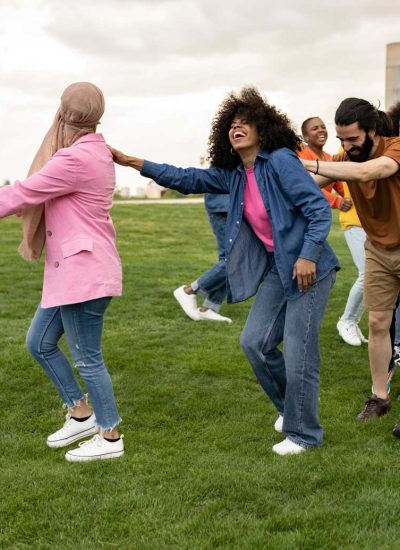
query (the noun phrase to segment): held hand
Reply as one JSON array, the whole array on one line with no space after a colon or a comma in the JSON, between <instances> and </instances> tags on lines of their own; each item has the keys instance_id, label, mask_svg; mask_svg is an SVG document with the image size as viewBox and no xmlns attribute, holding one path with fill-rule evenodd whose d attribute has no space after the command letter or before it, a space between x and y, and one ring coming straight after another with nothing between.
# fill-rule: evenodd
<instances>
[{"instance_id":1,"label":"held hand","mask_svg":"<svg viewBox=\"0 0 400 550\"><path fill-rule=\"evenodd\" d=\"M299 258L294 265L292 279L297 279L298 288L300 292L304 292L308 290L308 287L313 285L316 281L316 263L312 261L303 258Z\"/></svg>"},{"instance_id":2,"label":"held hand","mask_svg":"<svg viewBox=\"0 0 400 550\"><path fill-rule=\"evenodd\" d=\"M338 208L341 211L346 212L350 210L353 204L351 199L347 198L343 198Z\"/></svg>"}]
</instances>

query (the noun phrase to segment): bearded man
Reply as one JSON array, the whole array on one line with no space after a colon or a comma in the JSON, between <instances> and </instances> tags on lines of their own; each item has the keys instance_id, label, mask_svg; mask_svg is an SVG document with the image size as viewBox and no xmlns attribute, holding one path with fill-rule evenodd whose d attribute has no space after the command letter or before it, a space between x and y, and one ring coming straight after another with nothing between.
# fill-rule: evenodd
<instances>
[{"instance_id":1,"label":"bearded man","mask_svg":"<svg viewBox=\"0 0 400 550\"><path fill-rule=\"evenodd\" d=\"M364 304L369 313L369 357L373 387L371 396L357 418L362 420L383 415L390 411L390 402L386 382L392 351L389 331L400 288L400 137L385 137L393 135L390 118L367 101L359 98L347 98L341 102L335 114L336 134L341 143L343 152L333 157L334 162L314 161L302 161L306 169L313 174L318 186L323 187L333 180L345 180L348 184L351 196L362 225L367 235L365 246L366 257L364 291ZM400 436L400 423L394 429L394 435Z\"/></svg>"}]
</instances>

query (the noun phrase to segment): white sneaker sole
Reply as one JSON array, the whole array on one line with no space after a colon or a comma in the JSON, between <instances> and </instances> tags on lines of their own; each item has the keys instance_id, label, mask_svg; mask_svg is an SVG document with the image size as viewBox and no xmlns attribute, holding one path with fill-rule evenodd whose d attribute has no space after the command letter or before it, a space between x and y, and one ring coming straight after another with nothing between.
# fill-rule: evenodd
<instances>
[{"instance_id":1,"label":"white sneaker sole","mask_svg":"<svg viewBox=\"0 0 400 550\"><path fill-rule=\"evenodd\" d=\"M98 460L109 459L113 459L121 457L124 453L124 449L123 451L112 452L96 455L86 456L74 455L67 452L64 458L69 462L85 462Z\"/></svg>"},{"instance_id":2,"label":"white sneaker sole","mask_svg":"<svg viewBox=\"0 0 400 550\"><path fill-rule=\"evenodd\" d=\"M67 438L52 441L47 439L47 446L50 448L61 448L69 445L70 444L95 434L97 433L97 427L93 427L82 431Z\"/></svg>"}]
</instances>

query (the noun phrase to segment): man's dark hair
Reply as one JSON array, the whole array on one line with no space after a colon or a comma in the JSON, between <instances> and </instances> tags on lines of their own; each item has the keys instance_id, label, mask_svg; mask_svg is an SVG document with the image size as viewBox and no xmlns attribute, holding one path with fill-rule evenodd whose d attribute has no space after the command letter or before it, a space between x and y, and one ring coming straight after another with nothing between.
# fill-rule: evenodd
<instances>
[{"instance_id":1,"label":"man's dark hair","mask_svg":"<svg viewBox=\"0 0 400 550\"><path fill-rule=\"evenodd\" d=\"M396 137L400 136L400 101L398 101L398 102L391 106L388 112L388 114L391 119L393 127L393 136Z\"/></svg>"},{"instance_id":2,"label":"man's dark hair","mask_svg":"<svg viewBox=\"0 0 400 550\"><path fill-rule=\"evenodd\" d=\"M367 132L371 130L376 130L377 135L391 137L393 132L392 122L389 116L383 111L378 110L374 105L363 99L355 98L347 98L342 101L337 110L335 116L335 124L339 126L347 126L357 122L360 128Z\"/></svg>"},{"instance_id":3,"label":"man's dark hair","mask_svg":"<svg viewBox=\"0 0 400 550\"><path fill-rule=\"evenodd\" d=\"M233 169L237 167L240 162L240 158L234 151L232 152L228 134L233 120L237 116L252 124L256 125L260 140L260 148L270 152L283 147L296 151L301 148L301 139L295 132L287 116L268 103L255 87L245 87L238 93L231 92L223 101L213 119L209 138L208 157L212 166L220 168Z\"/></svg>"}]
</instances>

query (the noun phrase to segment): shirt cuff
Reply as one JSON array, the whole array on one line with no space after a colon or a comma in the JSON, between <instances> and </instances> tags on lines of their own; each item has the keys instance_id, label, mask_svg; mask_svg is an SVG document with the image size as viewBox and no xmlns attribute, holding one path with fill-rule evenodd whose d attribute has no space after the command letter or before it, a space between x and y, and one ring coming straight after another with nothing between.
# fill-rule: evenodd
<instances>
[{"instance_id":1,"label":"shirt cuff","mask_svg":"<svg viewBox=\"0 0 400 550\"><path fill-rule=\"evenodd\" d=\"M322 250L322 245L318 245L310 242L305 242L303 245L301 252L299 255L300 258L306 259L314 262L317 263L320 257Z\"/></svg>"},{"instance_id":2,"label":"shirt cuff","mask_svg":"<svg viewBox=\"0 0 400 550\"><path fill-rule=\"evenodd\" d=\"M160 164L145 160L144 160L142 168L141 167L140 173L142 176L150 178L155 180L160 174L162 170L162 165Z\"/></svg>"}]
</instances>

